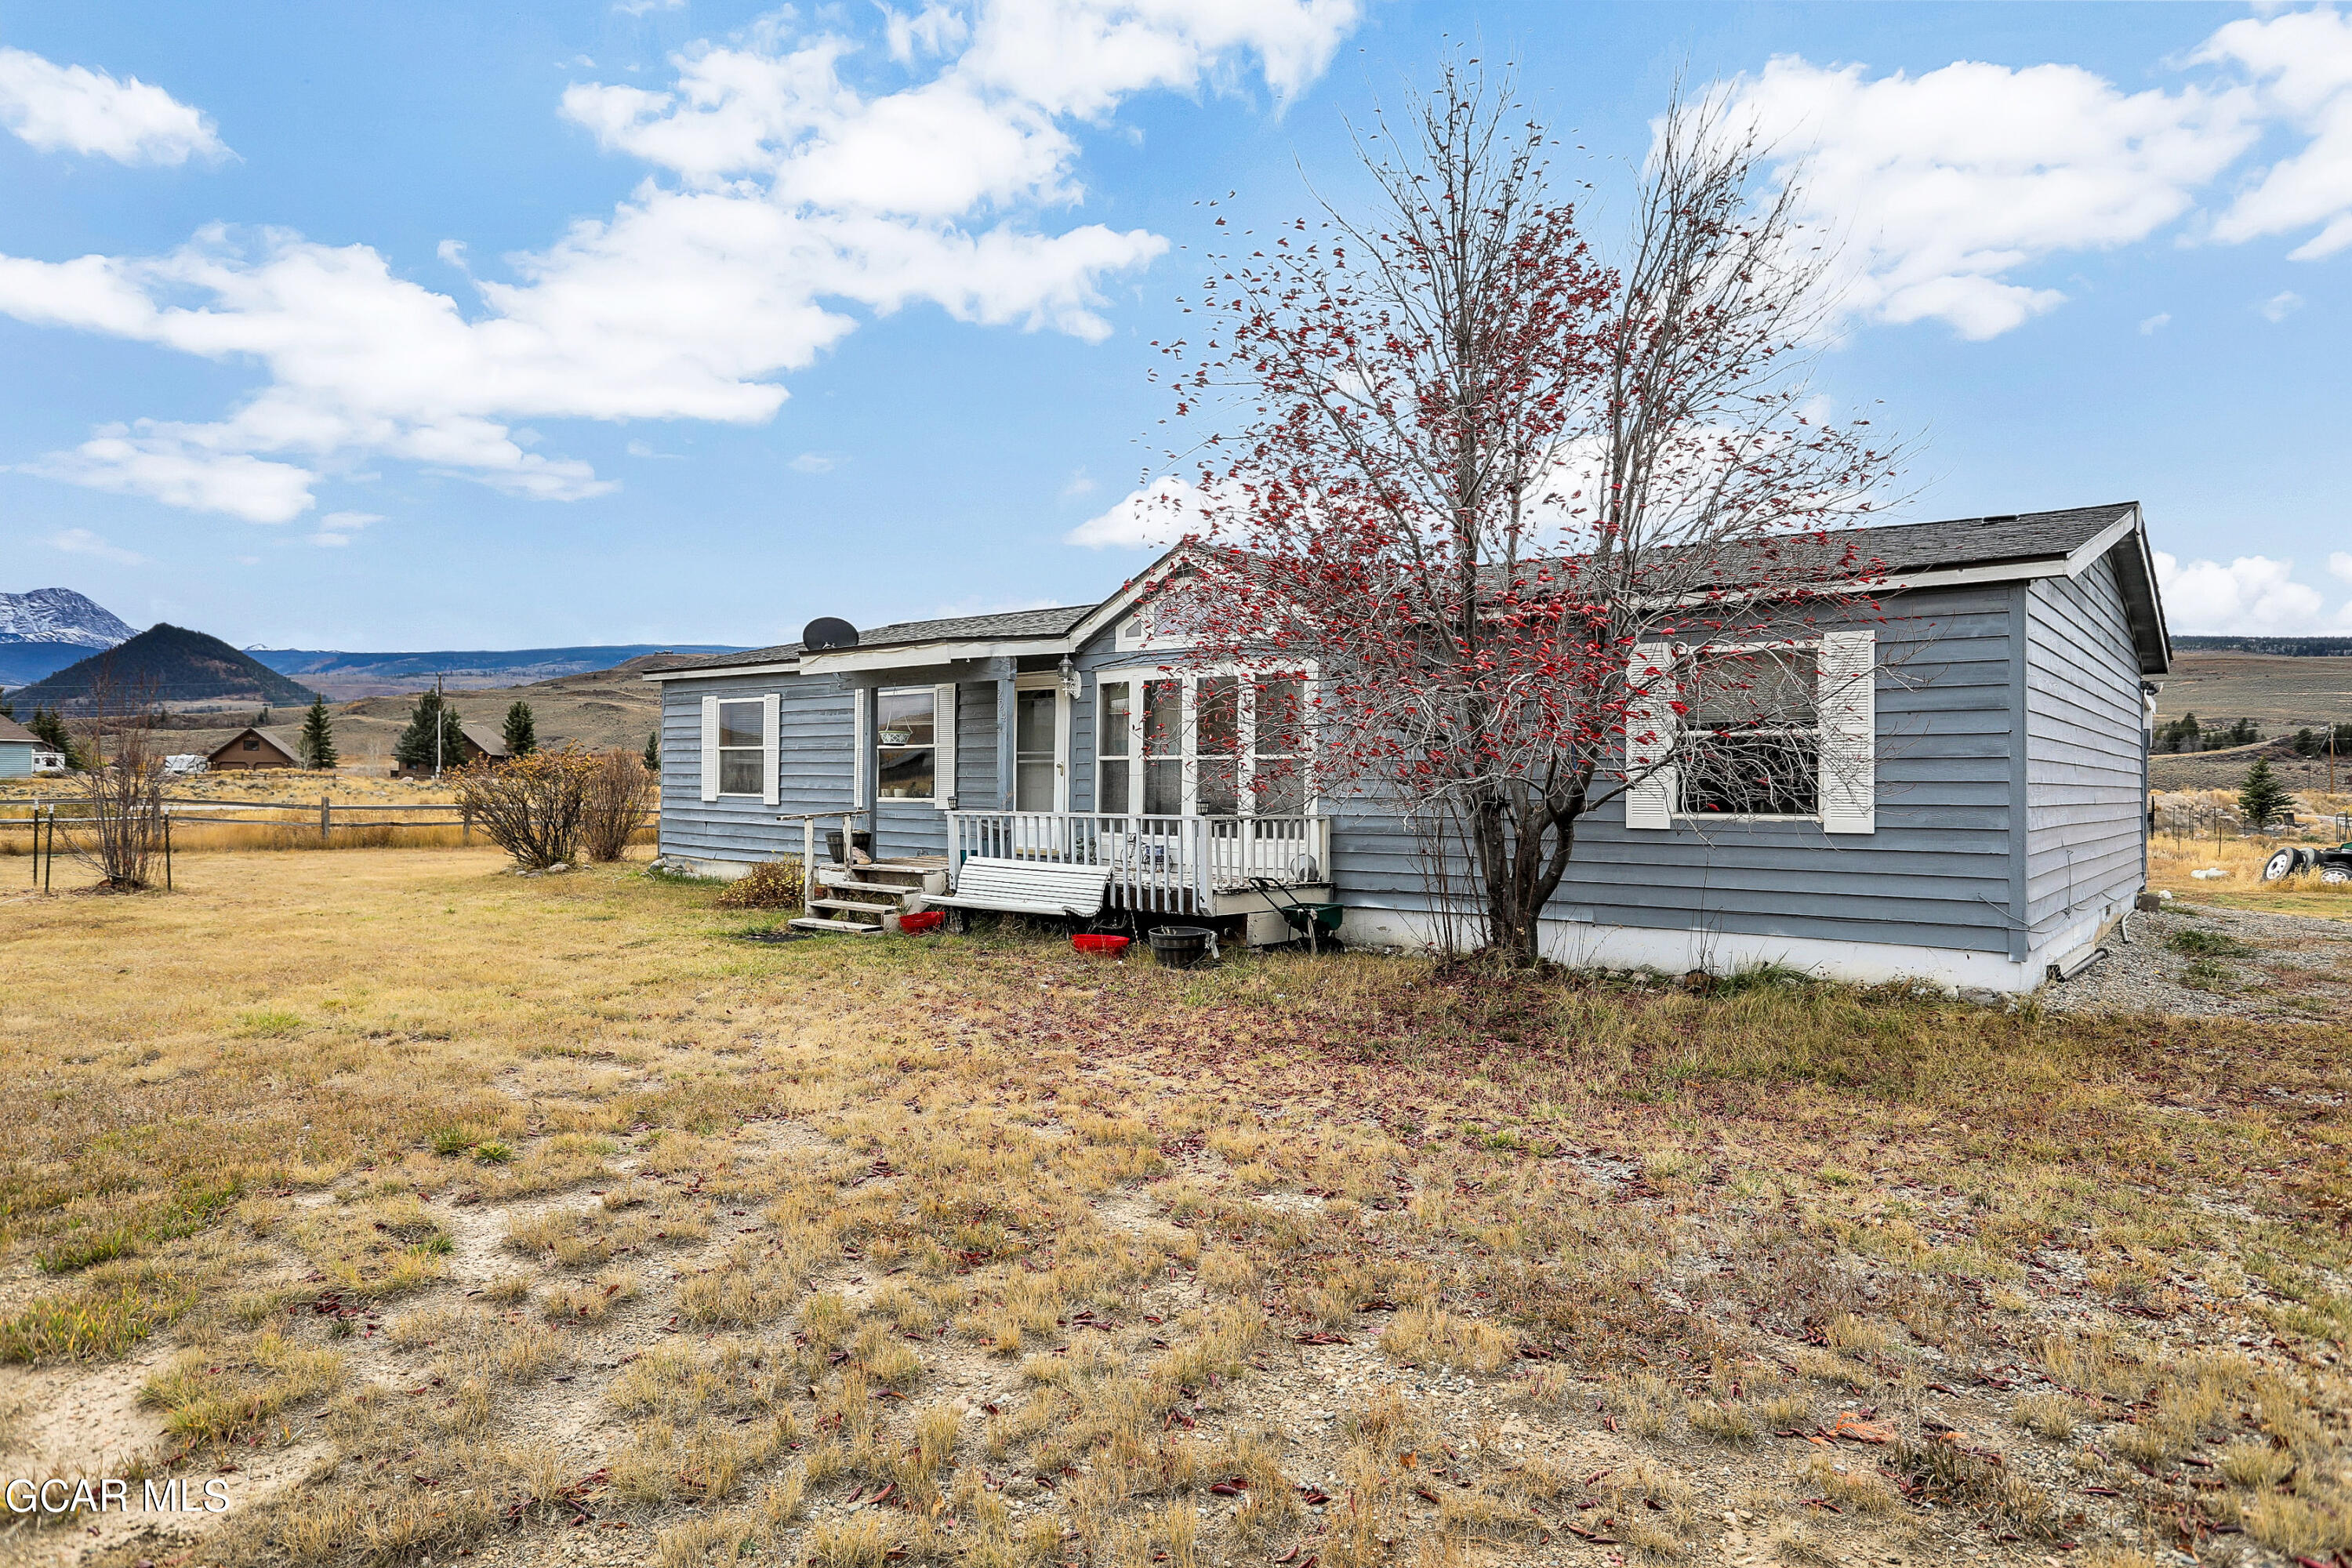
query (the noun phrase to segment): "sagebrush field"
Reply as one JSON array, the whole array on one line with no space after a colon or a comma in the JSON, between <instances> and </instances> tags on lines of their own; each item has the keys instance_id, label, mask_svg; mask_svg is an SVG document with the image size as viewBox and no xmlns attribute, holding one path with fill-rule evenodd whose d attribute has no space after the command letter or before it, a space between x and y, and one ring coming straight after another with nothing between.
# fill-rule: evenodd
<instances>
[{"instance_id":1,"label":"sagebrush field","mask_svg":"<svg viewBox=\"0 0 2352 1568\"><path fill-rule=\"evenodd\" d=\"M188 856L171 896L0 895L9 983L0 1084L0 1471L223 1481L235 1506L205 1520L117 1513L7 1525L0 1554L92 1563L732 1563L1053 1564L1884 1562L2287 1563L2352 1548L2347 1439L2347 1026L2043 1017L1760 974L1697 994L1651 980L1514 977L1403 958L1246 956L1189 974L1082 957L1045 933L770 942L698 885L622 867L530 879L504 876L493 852L453 850Z\"/></svg>"}]
</instances>

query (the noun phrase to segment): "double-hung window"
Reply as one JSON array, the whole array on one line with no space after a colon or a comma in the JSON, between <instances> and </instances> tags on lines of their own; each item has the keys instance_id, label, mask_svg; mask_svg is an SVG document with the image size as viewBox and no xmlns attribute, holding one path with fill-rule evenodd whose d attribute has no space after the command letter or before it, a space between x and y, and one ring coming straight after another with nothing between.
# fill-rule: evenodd
<instances>
[{"instance_id":1,"label":"double-hung window","mask_svg":"<svg viewBox=\"0 0 2352 1568\"><path fill-rule=\"evenodd\" d=\"M1821 751L1817 648L1801 647L1700 654L1694 664L1678 765L1682 814L1692 816L1813 816L1819 814Z\"/></svg>"},{"instance_id":2,"label":"double-hung window","mask_svg":"<svg viewBox=\"0 0 2352 1568\"><path fill-rule=\"evenodd\" d=\"M877 693L877 792L879 798L931 800L937 793L939 753L936 725L937 689L924 688L884 689Z\"/></svg>"},{"instance_id":3,"label":"double-hung window","mask_svg":"<svg viewBox=\"0 0 2352 1568\"><path fill-rule=\"evenodd\" d=\"M1303 815L1308 798L1305 714L1307 681L1303 674L1213 670L1195 673L1111 670L1097 679L1097 811L1153 817Z\"/></svg>"},{"instance_id":4,"label":"double-hung window","mask_svg":"<svg viewBox=\"0 0 2352 1568\"><path fill-rule=\"evenodd\" d=\"M1633 650L1627 671L1625 824L1632 830L1671 831L1679 824L1715 820L1814 820L1826 834L1875 833L1875 632L1858 628L1829 630L1808 641L1687 649L1665 643L1641 644Z\"/></svg>"},{"instance_id":5,"label":"double-hung window","mask_svg":"<svg viewBox=\"0 0 2352 1568\"><path fill-rule=\"evenodd\" d=\"M757 700L722 700L718 704L719 794L725 795L762 795L764 742L762 704Z\"/></svg>"}]
</instances>

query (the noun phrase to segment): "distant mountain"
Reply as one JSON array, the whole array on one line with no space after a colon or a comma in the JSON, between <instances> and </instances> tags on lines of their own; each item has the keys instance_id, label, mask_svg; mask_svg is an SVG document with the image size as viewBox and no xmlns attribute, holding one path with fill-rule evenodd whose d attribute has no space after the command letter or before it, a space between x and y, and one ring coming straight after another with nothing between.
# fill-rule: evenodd
<instances>
[{"instance_id":1,"label":"distant mountain","mask_svg":"<svg viewBox=\"0 0 2352 1568\"><path fill-rule=\"evenodd\" d=\"M211 700L285 706L306 705L316 694L217 638L189 629L161 623L105 651L90 656L10 695L21 711L30 704L72 709L86 704L100 678L110 680L117 701L167 703Z\"/></svg>"},{"instance_id":2,"label":"distant mountain","mask_svg":"<svg viewBox=\"0 0 2352 1568\"><path fill-rule=\"evenodd\" d=\"M34 643L73 645L88 650L109 648L133 637L135 629L84 595L66 588L46 588L20 595L0 594L0 645Z\"/></svg>"},{"instance_id":3,"label":"distant mountain","mask_svg":"<svg viewBox=\"0 0 2352 1568\"><path fill-rule=\"evenodd\" d=\"M428 689L440 675L448 689L477 689L520 685L609 668L646 656L662 653L723 653L741 650L726 645L602 645L506 650L447 650L412 652L359 652L252 647L246 650L254 659L284 675L299 677L333 699L346 700Z\"/></svg>"},{"instance_id":4,"label":"distant mountain","mask_svg":"<svg viewBox=\"0 0 2352 1568\"><path fill-rule=\"evenodd\" d=\"M2176 650L2201 652L2238 652L2272 656L2325 658L2352 657L2352 637L2332 637L2201 636L2176 636L2171 639Z\"/></svg>"},{"instance_id":5,"label":"distant mountain","mask_svg":"<svg viewBox=\"0 0 2352 1568\"><path fill-rule=\"evenodd\" d=\"M84 595L65 588L46 588L20 595L0 593L0 688L38 680L98 649L109 648L133 636L134 629Z\"/></svg>"}]
</instances>

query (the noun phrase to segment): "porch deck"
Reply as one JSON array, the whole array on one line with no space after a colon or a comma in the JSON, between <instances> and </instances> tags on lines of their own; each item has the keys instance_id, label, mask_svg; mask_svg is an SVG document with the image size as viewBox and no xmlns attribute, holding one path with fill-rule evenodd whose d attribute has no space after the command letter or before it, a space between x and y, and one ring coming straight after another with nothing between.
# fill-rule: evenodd
<instances>
[{"instance_id":1,"label":"porch deck","mask_svg":"<svg viewBox=\"0 0 2352 1568\"><path fill-rule=\"evenodd\" d=\"M986 857L1109 868L1112 873L1108 902L1114 908L1153 913L1210 916L1258 908L1265 902L1252 889L1253 879L1288 888L1320 889L1328 885L1328 823L1322 816L1155 816L1082 813L955 811L949 813L950 884L966 858Z\"/></svg>"}]
</instances>

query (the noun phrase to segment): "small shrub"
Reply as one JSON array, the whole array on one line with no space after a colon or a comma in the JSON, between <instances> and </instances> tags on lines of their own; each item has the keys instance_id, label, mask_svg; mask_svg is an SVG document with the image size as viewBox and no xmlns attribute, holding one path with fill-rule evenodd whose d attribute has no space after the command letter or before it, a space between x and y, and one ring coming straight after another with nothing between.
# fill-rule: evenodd
<instances>
[{"instance_id":1,"label":"small shrub","mask_svg":"<svg viewBox=\"0 0 2352 1568\"><path fill-rule=\"evenodd\" d=\"M616 747L597 755L586 778L582 825L582 842L591 858L600 863L621 860L633 837L646 823L653 798L653 779L638 753Z\"/></svg>"},{"instance_id":2,"label":"small shrub","mask_svg":"<svg viewBox=\"0 0 2352 1568\"><path fill-rule=\"evenodd\" d=\"M572 860L585 824L590 789L600 764L598 759L572 745L555 752L541 751L497 764L486 761L457 769L453 775L460 802L476 824L523 868L541 868Z\"/></svg>"},{"instance_id":3,"label":"small shrub","mask_svg":"<svg viewBox=\"0 0 2352 1568\"><path fill-rule=\"evenodd\" d=\"M435 1130L428 1134L428 1145L436 1154L446 1157L463 1153L475 1146L477 1141L468 1130L455 1126L445 1126Z\"/></svg>"},{"instance_id":4,"label":"small shrub","mask_svg":"<svg viewBox=\"0 0 2352 1568\"><path fill-rule=\"evenodd\" d=\"M503 1142L495 1141L487 1141L475 1146L473 1151L474 1156L478 1163L488 1164L500 1164L513 1161L514 1152L510 1146Z\"/></svg>"},{"instance_id":5,"label":"small shrub","mask_svg":"<svg viewBox=\"0 0 2352 1568\"><path fill-rule=\"evenodd\" d=\"M720 908L733 910L789 910L802 907L803 867L798 857L786 857L757 866L745 876L729 884L716 901Z\"/></svg>"}]
</instances>

